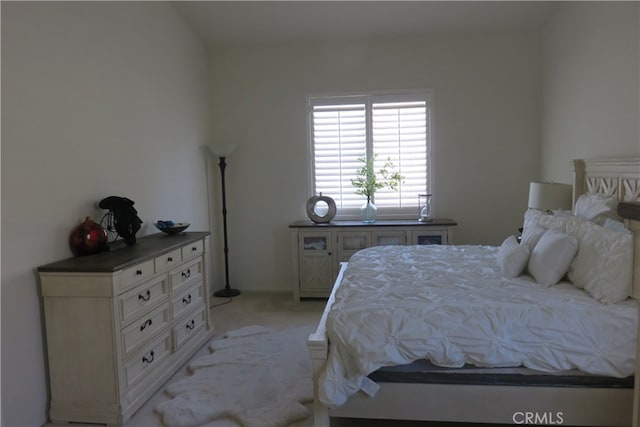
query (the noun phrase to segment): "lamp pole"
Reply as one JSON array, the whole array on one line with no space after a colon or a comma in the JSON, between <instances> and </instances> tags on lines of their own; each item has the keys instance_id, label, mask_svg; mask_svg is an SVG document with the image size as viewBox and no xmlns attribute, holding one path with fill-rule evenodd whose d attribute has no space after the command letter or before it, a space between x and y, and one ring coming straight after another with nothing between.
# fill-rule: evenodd
<instances>
[{"instance_id":1,"label":"lamp pole","mask_svg":"<svg viewBox=\"0 0 640 427\"><path fill-rule=\"evenodd\" d=\"M226 192L225 180L226 158L222 155L219 159L219 165L221 174L222 194L222 205L223 227L224 249L225 279L225 288L215 292L213 296L220 297L232 297L240 295L240 291L236 289L231 289L229 281L228 245L227 226Z\"/></svg>"}]
</instances>

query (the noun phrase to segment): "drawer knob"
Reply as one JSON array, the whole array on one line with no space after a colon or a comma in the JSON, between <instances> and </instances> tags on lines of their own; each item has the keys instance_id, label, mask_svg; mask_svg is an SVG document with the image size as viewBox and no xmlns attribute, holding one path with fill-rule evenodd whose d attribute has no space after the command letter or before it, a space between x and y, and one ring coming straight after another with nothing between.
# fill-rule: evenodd
<instances>
[{"instance_id":1,"label":"drawer knob","mask_svg":"<svg viewBox=\"0 0 640 427\"><path fill-rule=\"evenodd\" d=\"M143 274L142 270L136 270L136 274L135 272L136 275L141 275Z\"/></svg>"},{"instance_id":2,"label":"drawer knob","mask_svg":"<svg viewBox=\"0 0 640 427\"><path fill-rule=\"evenodd\" d=\"M150 290L147 290L145 296L141 294L140 293L138 299L144 301L148 301L150 298Z\"/></svg>"},{"instance_id":3,"label":"drawer knob","mask_svg":"<svg viewBox=\"0 0 640 427\"><path fill-rule=\"evenodd\" d=\"M187 330L191 330L194 329L195 325L195 321L193 319L188 323L186 324L186 328Z\"/></svg>"},{"instance_id":4,"label":"drawer knob","mask_svg":"<svg viewBox=\"0 0 640 427\"><path fill-rule=\"evenodd\" d=\"M167 262L173 262L173 258L172 257L168 257L167 260Z\"/></svg>"},{"instance_id":5,"label":"drawer knob","mask_svg":"<svg viewBox=\"0 0 640 427\"><path fill-rule=\"evenodd\" d=\"M147 326L151 326L152 324L152 319L147 319L140 327L140 331L143 331Z\"/></svg>"},{"instance_id":6,"label":"drawer knob","mask_svg":"<svg viewBox=\"0 0 640 427\"><path fill-rule=\"evenodd\" d=\"M191 299L191 295L190 293L187 297L183 298L182 302L185 304L190 304L192 297Z\"/></svg>"},{"instance_id":7,"label":"drawer knob","mask_svg":"<svg viewBox=\"0 0 640 427\"><path fill-rule=\"evenodd\" d=\"M183 279L185 279L189 278L191 273L190 274L190 269L188 269L185 273L184 270L181 274Z\"/></svg>"},{"instance_id":8,"label":"drawer knob","mask_svg":"<svg viewBox=\"0 0 640 427\"><path fill-rule=\"evenodd\" d=\"M149 364L153 362L154 358L154 352L153 349L150 353L149 358L148 358L145 356L142 357L142 362L145 363L149 363Z\"/></svg>"},{"instance_id":9,"label":"drawer knob","mask_svg":"<svg viewBox=\"0 0 640 427\"><path fill-rule=\"evenodd\" d=\"M192 247L191 250L193 252L197 252L197 247Z\"/></svg>"}]
</instances>

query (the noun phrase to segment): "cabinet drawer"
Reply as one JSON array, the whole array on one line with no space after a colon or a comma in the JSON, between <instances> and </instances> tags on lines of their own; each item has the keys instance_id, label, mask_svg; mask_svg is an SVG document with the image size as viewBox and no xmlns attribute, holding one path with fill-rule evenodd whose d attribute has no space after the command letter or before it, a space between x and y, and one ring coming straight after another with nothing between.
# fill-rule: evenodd
<instances>
[{"instance_id":1,"label":"cabinet drawer","mask_svg":"<svg viewBox=\"0 0 640 427\"><path fill-rule=\"evenodd\" d=\"M178 350L188 339L196 335L204 327L206 323L205 306L201 306L190 314L176 321L173 327L174 351Z\"/></svg>"},{"instance_id":2,"label":"cabinet drawer","mask_svg":"<svg viewBox=\"0 0 640 427\"><path fill-rule=\"evenodd\" d=\"M150 375L157 367L161 366L163 361L171 354L171 340L170 331L167 329L158 339L147 345L133 356L124 366L125 387L128 388L134 385L145 376Z\"/></svg>"},{"instance_id":3,"label":"cabinet drawer","mask_svg":"<svg viewBox=\"0 0 640 427\"><path fill-rule=\"evenodd\" d=\"M166 276L159 276L119 296L120 308L121 325L125 326L133 320L149 312L164 301L168 300L168 285Z\"/></svg>"},{"instance_id":4,"label":"cabinet drawer","mask_svg":"<svg viewBox=\"0 0 640 427\"><path fill-rule=\"evenodd\" d=\"M171 319L168 305L165 304L147 315L135 321L127 327L123 329L121 334L123 353L124 360L142 344L149 340L161 330L167 328Z\"/></svg>"},{"instance_id":5,"label":"cabinet drawer","mask_svg":"<svg viewBox=\"0 0 640 427\"><path fill-rule=\"evenodd\" d=\"M197 282L202 280L202 258L196 258L196 259L181 266L171 271L170 274L171 291L175 292L185 288Z\"/></svg>"},{"instance_id":6,"label":"cabinet drawer","mask_svg":"<svg viewBox=\"0 0 640 427\"><path fill-rule=\"evenodd\" d=\"M177 318L190 309L200 304L204 300L203 289L203 283L200 282L173 298L171 304L173 319Z\"/></svg>"},{"instance_id":7,"label":"cabinet drawer","mask_svg":"<svg viewBox=\"0 0 640 427\"><path fill-rule=\"evenodd\" d=\"M155 271L158 272L166 270L178 265L182 260L182 254L181 247L172 251L166 253L159 256L155 257L154 261L155 267Z\"/></svg>"},{"instance_id":8,"label":"cabinet drawer","mask_svg":"<svg viewBox=\"0 0 640 427\"><path fill-rule=\"evenodd\" d=\"M126 269L122 271L121 280L122 280L121 289L125 290L129 288L139 282L147 279L153 276L155 272L154 267L154 260L149 260L133 267Z\"/></svg>"},{"instance_id":9,"label":"cabinet drawer","mask_svg":"<svg viewBox=\"0 0 640 427\"><path fill-rule=\"evenodd\" d=\"M182 259L185 260L203 254L203 241L199 240L181 248L182 254Z\"/></svg>"}]
</instances>

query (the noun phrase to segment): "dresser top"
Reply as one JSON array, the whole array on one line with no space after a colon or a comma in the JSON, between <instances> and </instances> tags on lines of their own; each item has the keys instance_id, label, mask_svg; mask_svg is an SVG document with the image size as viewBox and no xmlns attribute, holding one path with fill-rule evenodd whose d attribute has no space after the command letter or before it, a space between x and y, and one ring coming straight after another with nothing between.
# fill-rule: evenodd
<instances>
[{"instance_id":1,"label":"dresser top","mask_svg":"<svg viewBox=\"0 0 640 427\"><path fill-rule=\"evenodd\" d=\"M373 223L365 223L359 220L345 221L347 220L333 221L328 223L318 224L308 220L301 221L297 221L289 225L290 228L311 228L324 227L328 228L335 227L399 227L415 226L419 227L440 226L457 226L457 222L451 219L443 218L435 218L431 221L427 222L421 222L417 220L377 220Z\"/></svg>"},{"instance_id":2,"label":"dresser top","mask_svg":"<svg viewBox=\"0 0 640 427\"><path fill-rule=\"evenodd\" d=\"M156 233L138 238L135 245L127 246L119 240L111 244L110 251L91 255L74 257L38 267L38 272L105 272L109 273L129 267L180 247L204 238L210 234L209 232L187 232L180 234L170 235L162 233Z\"/></svg>"}]
</instances>

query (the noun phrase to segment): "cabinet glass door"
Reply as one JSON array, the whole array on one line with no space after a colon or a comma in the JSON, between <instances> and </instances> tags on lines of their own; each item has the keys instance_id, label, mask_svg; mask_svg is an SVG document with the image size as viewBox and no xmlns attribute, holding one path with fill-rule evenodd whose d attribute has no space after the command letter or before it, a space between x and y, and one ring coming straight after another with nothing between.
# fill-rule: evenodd
<instances>
[{"instance_id":1,"label":"cabinet glass door","mask_svg":"<svg viewBox=\"0 0 640 427\"><path fill-rule=\"evenodd\" d=\"M372 232L372 245L375 246L398 245L407 245L407 232L403 230L388 230L386 231L376 231Z\"/></svg>"},{"instance_id":2,"label":"cabinet glass door","mask_svg":"<svg viewBox=\"0 0 640 427\"><path fill-rule=\"evenodd\" d=\"M331 291L335 277L334 268L334 258L331 237L331 232L304 232L299 234L299 246L300 292L301 296L321 296L326 293Z\"/></svg>"},{"instance_id":3,"label":"cabinet glass door","mask_svg":"<svg viewBox=\"0 0 640 427\"><path fill-rule=\"evenodd\" d=\"M431 230L419 231L412 231L412 244L417 245L431 245L435 244L439 245L444 244L448 244L447 239L447 230L439 230L429 229Z\"/></svg>"},{"instance_id":4,"label":"cabinet glass door","mask_svg":"<svg viewBox=\"0 0 640 427\"><path fill-rule=\"evenodd\" d=\"M360 250L371 246L371 232L353 231L341 231L337 233L338 253L338 263L348 261L351 256Z\"/></svg>"},{"instance_id":5,"label":"cabinet glass door","mask_svg":"<svg viewBox=\"0 0 640 427\"><path fill-rule=\"evenodd\" d=\"M311 236L303 236L303 251L327 251L328 247L327 242L327 236L318 236L315 235Z\"/></svg>"}]
</instances>

